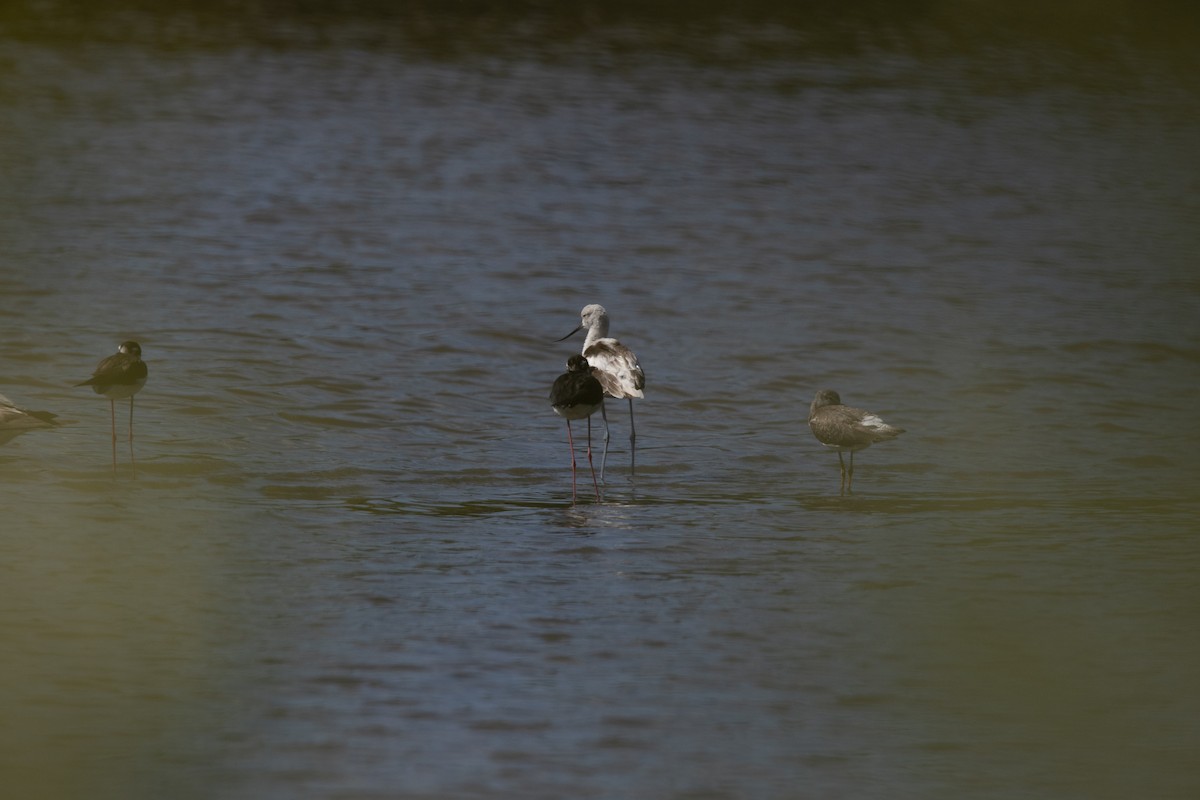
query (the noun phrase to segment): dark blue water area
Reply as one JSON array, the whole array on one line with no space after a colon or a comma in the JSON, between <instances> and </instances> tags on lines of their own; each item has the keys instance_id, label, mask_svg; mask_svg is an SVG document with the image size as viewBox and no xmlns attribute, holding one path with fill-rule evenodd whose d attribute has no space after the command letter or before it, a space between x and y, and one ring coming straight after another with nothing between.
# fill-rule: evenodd
<instances>
[{"instance_id":1,"label":"dark blue water area","mask_svg":"<svg viewBox=\"0 0 1200 800\"><path fill-rule=\"evenodd\" d=\"M58 413L61 426L16 434L1 447L0 777L24 797L422 798L1189 797L1196 795L1197 474L1200 333L1196 180L1199 75L1182 7L902 4L694 7L587 4L573 8L353 4L183 4L168 12L116 2L0 11L0 391L19 406ZM602 303L647 373L646 398L636 401L637 469L631 470L629 405L609 400L611 437L600 501L593 496L583 420L575 423L578 501L573 502L566 430L546 394L583 337L560 342L587 303ZM807 430L808 403L821 387L907 431L855 455L854 493L839 493L838 459ZM135 440L127 442L128 400L110 404L78 383L124 339L140 341L151 377L134 402ZM591 437L598 468L606 426L595 417Z\"/></svg>"}]
</instances>

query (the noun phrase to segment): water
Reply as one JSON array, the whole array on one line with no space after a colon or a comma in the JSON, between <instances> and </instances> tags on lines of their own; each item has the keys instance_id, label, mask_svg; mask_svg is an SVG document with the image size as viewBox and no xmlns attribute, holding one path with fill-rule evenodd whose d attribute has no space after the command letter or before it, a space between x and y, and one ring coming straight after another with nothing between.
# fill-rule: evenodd
<instances>
[{"instance_id":1,"label":"water","mask_svg":"<svg viewBox=\"0 0 1200 800\"><path fill-rule=\"evenodd\" d=\"M1200 117L1193 54L1156 29L1008 36L953 40L961 20L867 21L851 47L842 18L810 30L738 20L722 31L607 21L572 38L499 37L475 30L456 46L399 37L387 19L284 20L267 36L201 18L129 12L58 37L19 17L0 58L0 298L0 389L20 405L57 412L68 424L22 435L0 449L4 522L0 540L0 775L14 797L473 798L1196 797L1197 676L1200 344L1196 170ZM602 302L648 372L647 398L637 404L638 475L628 474L628 408L611 403L612 441L603 503L572 503L564 427L544 398L577 341L558 344L587 302ZM854 496L838 497L836 456L818 447L803 423L813 392L827 386L909 432L858 455ZM135 466L122 439L111 475L108 403L75 384L127 337L141 342L151 378L135 404Z\"/></svg>"}]
</instances>

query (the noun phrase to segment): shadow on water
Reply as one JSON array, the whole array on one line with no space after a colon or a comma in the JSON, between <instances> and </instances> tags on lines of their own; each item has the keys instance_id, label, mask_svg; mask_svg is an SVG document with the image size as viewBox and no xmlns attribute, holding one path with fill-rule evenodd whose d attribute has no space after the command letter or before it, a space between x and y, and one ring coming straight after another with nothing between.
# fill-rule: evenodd
<instances>
[{"instance_id":1,"label":"shadow on water","mask_svg":"<svg viewBox=\"0 0 1200 800\"><path fill-rule=\"evenodd\" d=\"M380 516L482 517L531 511L553 510L562 509L562 502L545 501L485 500L435 501L413 499L366 497L350 497L343 500L346 508L352 511Z\"/></svg>"},{"instance_id":2,"label":"shadow on water","mask_svg":"<svg viewBox=\"0 0 1200 800\"><path fill-rule=\"evenodd\" d=\"M611 525L623 516L636 519L635 509L652 510L684 520L708 512L736 517L738 510L773 509L776 513L794 511L827 515L918 517L925 515L981 515L1005 512L1028 518L1043 514L1069 514L1188 515L1200 511L1200 499L1176 494L1130 496L1090 489L1069 490L1048 493L1013 490L973 491L874 491L867 489L844 495L801 490L783 495L749 491L685 495L655 487L629 492L606 490L598 503L589 496L573 503L569 496L548 492L545 498L522 496L463 499L440 497L349 495L339 491L298 487L284 491L276 487L263 490L268 497L327 501L351 511L380 517L393 516L483 518L556 512L567 527L584 527L594 524Z\"/></svg>"},{"instance_id":3,"label":"shadow on water","mask_svg":"<svg viewBox=\"0 0 1200 800\"><path fill-rule=\"evenodd\" d=\"M1065 491L1052 494L1005 491L981 493L961 492L871 494L862 492L844 496L830 495L799 497L797 502L807 511L828 513L916 515L949 513L956 514L979 514L991 512L1007 512L1104 513L1109 512L1158 514L1193 513L1200 509L1200 499L1190 499L1176 495L1133 497L1087 491Z\"/></svg>"},{"instance_id":4,"label":"shadow on water","mask_svg":"<svg viewBox=\"0 0 1200 800\"><path fill-rule=\"evenodd\" d=\"M639 505L648 505L653 501L609 500L603 495L598 503L590 495L573 503L569 496L550 496L548 492L548 498L516 497L505 499L429 499L355 496L342 498L341 502L347 510L378 516L414 516L475 518L519 514L530 512L558 512L572 524L609 515L617 509L626 509Z\"/></svg>"}]
</instances>

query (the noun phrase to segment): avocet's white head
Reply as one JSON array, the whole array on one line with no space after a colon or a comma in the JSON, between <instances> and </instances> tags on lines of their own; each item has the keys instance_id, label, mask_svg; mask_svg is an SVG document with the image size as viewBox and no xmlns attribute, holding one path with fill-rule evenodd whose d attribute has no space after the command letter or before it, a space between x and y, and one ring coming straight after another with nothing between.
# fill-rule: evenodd
<instances>
[{"instance_id":1,"label":"avocet's white head","mask_svg":"<svg viewBox=\"0 0 1200 800\"><path fill-rule=\"evenodd\" d=\"M590 304L581 309L581 328L586 329L587 333L585 348L599 339L607 338L609 329L609 317L604 307L598 304Z\"/></svg>"},{"instance_id":2,"label":"avocet's white head","mask_svg":"<svg viewBox=\"0 0 1200 800\"><path fill-rule=\"evenodd\" d=\"M609 321L606 310L600 304L590 304L582 308L580 315L581 324L565 336L557 341L563 341L581 330L587 330L584 349L599 339L608 337Z\"/></svg>"}]
</instances>

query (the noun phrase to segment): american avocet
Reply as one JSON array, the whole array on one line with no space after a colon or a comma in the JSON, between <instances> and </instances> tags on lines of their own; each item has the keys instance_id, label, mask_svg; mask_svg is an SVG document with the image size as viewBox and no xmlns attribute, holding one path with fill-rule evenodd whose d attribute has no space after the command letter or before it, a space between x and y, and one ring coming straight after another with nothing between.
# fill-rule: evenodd
<instances>
[{"instance_id":1,"label":"american avocet","mask_svg":"<svg viewBox=\"0 0 1200 800\"><path fill-rule=\"evenodd\" d=\"M148 375L148 368L141 358L141 349L139 343L132 341L127 341L120 344L118 352L100 361L91 378L75 386L90 385L96 393L109 398L112 417L113 470L116 471L116 446L117 438L115 424L115 400L130 398L129 438L131 461L133 457L133 396L145 386Z\"/></svg>"},{"instance_id":2,"label":"american avocet","mask_svg":"<svg viewBox=\"0 0 1200 800\"><path fill-rule=\"evenodd\" d=\"M826 389L818 391L810 406L809 425L814 435L820 443L838 452L841 471L841 492L852 491L854 453L876 443L891 440L906 431L887 424L876 414L860 409L842 405L840 397L836 391ZM845 465L842 454L845 450L851 452L849 470Z\"/></svg>"},{"instance_id":3,"label":"american avocet","mask_svg":"<svg viewBox=\"0 0 1200 800\"><path fill-rule=\"evenodd\" d=\"M54 414L42 411L32 411L18 407L0 393L0 444L6 443L22 433L36 428L51 427L57 425Z\"/></svg>"},{"instance_id":4,"label":"american avocet","mask_svg":"<svg viewBox=\"0 0 1200 800\"><path fill-rule=\"evenodd\" d=\"M569 446L571 451L572 483L572 498L576 500L576 461L570 422L574 419L588 418L588 445L587 454L597 501L600 497L591 452L591 442L590 419L597 409L603 409L604 391L600 382L592 373L587 359L580 355L571 355L567 362L567 372L559 376L552 385L549 398L555 412L567 420Z\"/></svg>"},{"instance_id":5,"label":"american avocet","mask_svg":"<svg viewBox=\"0 0 1200 800\"><path fill-rule=\"evenodd\" d=\"M630 349L613 338L608 338L609 320L606 310L598 304L590 304L581 309L581 325L558 341L563 340L586 328L587 332L582 351L600 382L606 395L617 399L626 398L629 402L630 416L631 472L635 471L635 451L636 433L633 411L633 398L644 397L645 376L636 356ZM601 406L601 412L605 422L605 450L602 460L601 479L604 475L610 434L605 410Z\"/></svg>"}]
</instances>

